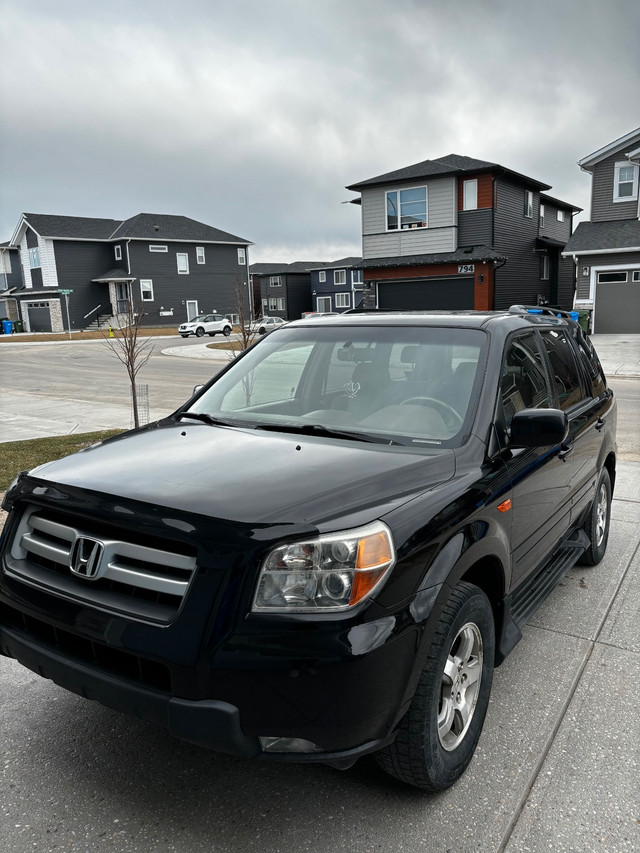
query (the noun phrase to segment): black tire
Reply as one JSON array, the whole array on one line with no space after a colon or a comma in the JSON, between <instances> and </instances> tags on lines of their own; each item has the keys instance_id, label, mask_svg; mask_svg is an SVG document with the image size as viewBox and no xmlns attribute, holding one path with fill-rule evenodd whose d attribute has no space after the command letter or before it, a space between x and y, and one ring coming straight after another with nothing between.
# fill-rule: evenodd
<instances>
[{"instance_id":1,"label":"black tire","mask_svg":"<svg viewBox=\"0 0 640 853\"><path fill-rule=\"evenodd\" d=\"M593 501L590 509L588 518L583 528L590 540L591 544L581 557L578 563L589 566L595 566L603 559L607 547L610 524L611 502L612 497L610 476L606 468L603 468L597 482Z\"/></svg>"},{"instance_id":2,"label":"black tire","mask_svg":"<svg viewBox=\"0 0 640 853\"><path fill-rule=\"evenodd\" d=\"M200 338L200 337L204 336L205 332L204 328L202 327L198 327L195 331L195 335Z\"/></svg>"},{"instance_id":3,"label":"black tire","mask_svg":"<svg viewBox=\"0 0 640 853\"><path fill-rule=\"evenodd\" d=\"M223 330L223 332L224 336L229 337L231 334L232 330L230 326L225 326Z\"/></svg>"},{"instance_id":4,"label":"black tire","mask_svg":"<svg viewBox=\"0 0 640 853\"><path fill-rule=\"evenodd\" d=\"M493 672L495 644L495 629L491 604L482 589L462 581L454 589L441 614L415 694L408 711L400 723L395 741L374 755L378 764L390 775L410 785L432 792L446 790L461 776L472 758L482 730L490 695ZM459 709L468 712L466 725ZM439 714L443 718L439 729ZM455 652L463 652L460 658Z\"/></svg>"},{"instance_id":5,"label":"black tire","mask_svg":"<svg viewBox=\"0 0 640 853\"><path fill-rule=\"evenodd\" d=\"M261 327L257 330L260 335L264 335L266 333L266 329L265 327Z\"/></svg>"}]
</instances>

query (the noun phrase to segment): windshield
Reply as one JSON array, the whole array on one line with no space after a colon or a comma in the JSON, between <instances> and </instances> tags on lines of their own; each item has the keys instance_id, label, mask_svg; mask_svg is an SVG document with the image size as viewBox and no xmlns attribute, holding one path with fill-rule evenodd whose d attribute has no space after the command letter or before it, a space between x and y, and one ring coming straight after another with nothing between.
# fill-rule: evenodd
<instances>
[{"instance_id":1,"label":"windshield","mask_svg":"<svg viewBox=\"0 0 640 853\"><path fill-rule=\"evenodd\" d=\"M359 326L287 328L267 338L231 366L187 409L227 423L257 428L309 432L311 425L342 435L366 436L394 443L456 446L461 442L473 413L474 390L478 384L486 336L479 330L451 328Z\"/></svg>"}]
</instances>

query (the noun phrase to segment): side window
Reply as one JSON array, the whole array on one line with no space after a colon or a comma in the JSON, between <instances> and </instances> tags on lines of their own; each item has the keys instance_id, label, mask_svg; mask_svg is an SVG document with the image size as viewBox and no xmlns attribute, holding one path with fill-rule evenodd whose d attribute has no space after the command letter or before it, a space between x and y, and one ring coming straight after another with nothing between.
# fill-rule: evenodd
<instances>
[{"instance_id":1,"label":"side window","mask_svg":"<svg viewBox=\"0 0 640 853\"><path fill-rule=\"evenodd\" d=\"M559 330L543 331L542 336L551 366L551 376L558 398L559 406L562 410L566 410L581 401L584 396L577 365L573 349L564 332Z\"/></svg>"},{"instance_id":2,"label":"side window","mask_svg":"<svg viewBox=\"0 0 640 853\"><path fill-rule=\"evenodd\" d=\"M579 356L587 374L589 380L591 395L596 398L603 394L606 390L606 384L601 366L598 357L589 340L580 336L574 339L578 347Z\"/></svg>"},{"instance_id":3,"label":"side window","mask_svg":"<svg viewBox=\"0 0 640 853\"><path fill-rule=\"evenodd\" d=\"M511 339L507 346L502 370L501 393L507 428L515 413L528 408L551 408L551 396L542 355L535 334L527 333Z\"/></svg>"}]
</instances>

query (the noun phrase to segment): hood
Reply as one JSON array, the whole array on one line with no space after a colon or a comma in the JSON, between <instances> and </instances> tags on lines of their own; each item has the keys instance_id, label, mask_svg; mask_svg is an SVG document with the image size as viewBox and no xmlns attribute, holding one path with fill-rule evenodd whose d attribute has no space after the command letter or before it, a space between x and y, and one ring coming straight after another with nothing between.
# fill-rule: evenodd
<instances>
[{"instance_id":1,"label":"hood","mask_svg":"<svg viewBox=\"0 0 640 853\"><path fill-rule=\"evenodd\" d=\"M412 448L369 444L345 440L189 423L162 422L132 433L118 436L57 461L36 468L29 474L36 479L192 513L250 524L310 524L321 527L339 519L342 524L349 516L355 525L381 516L409 499L454 476L454 453L447 449L415 452Z\"/></svg>"}]
</instances>

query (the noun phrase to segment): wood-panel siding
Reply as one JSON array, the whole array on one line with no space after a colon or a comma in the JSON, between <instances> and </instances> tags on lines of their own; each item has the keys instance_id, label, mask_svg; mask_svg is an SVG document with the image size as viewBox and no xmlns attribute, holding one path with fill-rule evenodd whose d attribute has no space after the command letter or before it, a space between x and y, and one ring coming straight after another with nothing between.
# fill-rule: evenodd
<instances>
[{"instance_id":1,"label":"wood-panel siding","mask_svg":"<svg viewBox=\"0 0 640 853\"><path fill-rule=\"evenodd\" d=\"M611 156L600 162L593 167L592 180L591 207L591 221L607 221L627 219L638 219L638 200L623 202L613 202L614 188L615 162L625 162L624 154L619 153Z\"/></svg>"},{"instance_id":2,"label":"wood-panel siding","mask_svg":"<svg viewBox=\"0 0 640 853\"><path fill-rule=\"evenodd\" d=\"M460 176L457 180L458 187L457 196L457 207L459 212L463 212L464 200L463 185L465 180L477 180L478 184L477 189L477 209L493 208L493 176L488 173L478 175Z\"/></svg>"}]
</instances>

